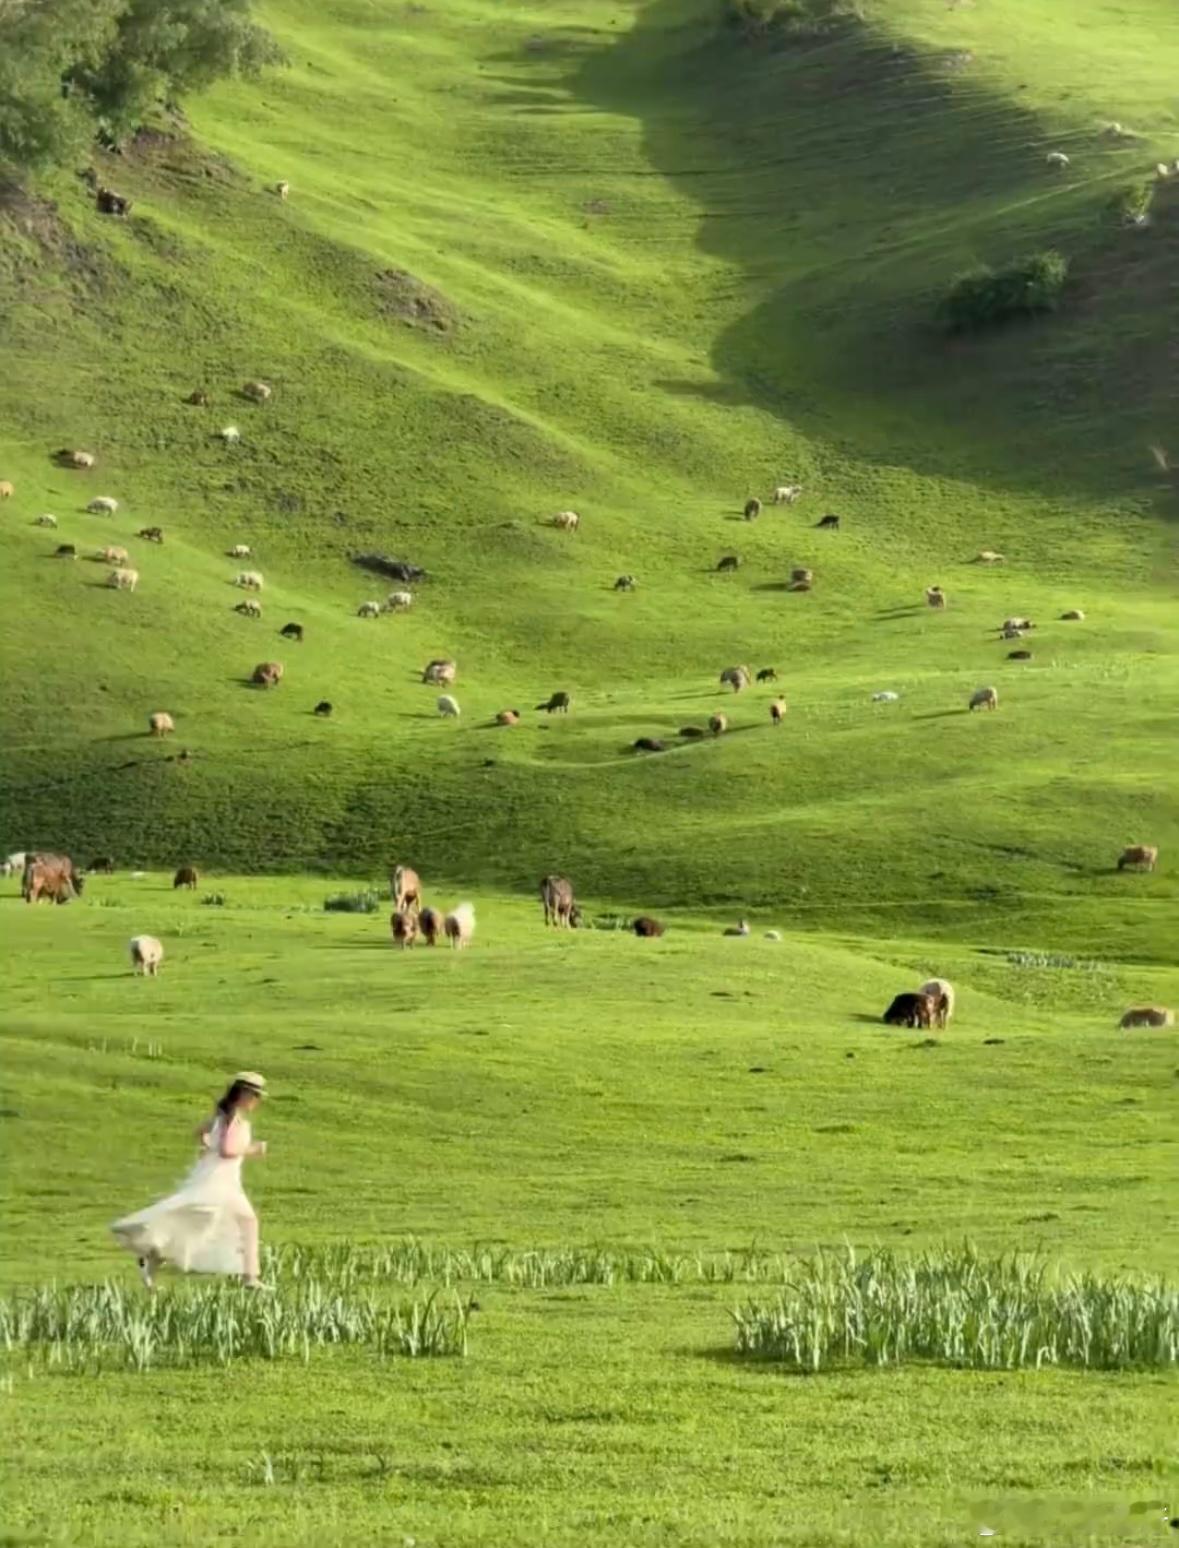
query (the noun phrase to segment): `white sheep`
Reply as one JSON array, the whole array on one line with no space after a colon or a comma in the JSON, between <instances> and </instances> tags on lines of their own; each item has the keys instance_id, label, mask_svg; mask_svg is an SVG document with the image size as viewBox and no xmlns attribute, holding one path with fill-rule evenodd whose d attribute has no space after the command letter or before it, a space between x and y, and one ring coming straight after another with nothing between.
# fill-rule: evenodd
<instances>
[{"instance_id":1,"label":"white sheep","mask_svg":"<svg viewBox=\"0 0 1179 1548\"><path fill-rule=\"evenodd\" d=\"M357 610L357 616L363 618L372 618L380 616L381 608L378 602L370 600L362 603Z\"/></svg>"},{"instance_id":2,"label":"white sheep","mask_svg":"<svg viewBox=\"0 0 1179 1548\"><path fill-rule=\"evenodd\" d=\"M939 1025L946 1026L953 1016L955 1003L955 992L952 984L947 980L940 978L932 978L921 985L918 992L938 999L945 996L944 1017L940 1021Z\"/></svg>"},{"instance_id":3,"label":"white sheep","mask_svg":"<svg viewBox=\"0 0 1179 1548\"><path fill-rule=\"evenodd\" d=\"M274 191L281 201L286 201L290 191L290 183L286 180L280 180L274 184Z\"/></svg>"},{"instance_id":4,"label":"white sheep","mask_svg":"<svg viewBox=\"0 0 1179 1548\"><path fill-rule=\"evenodd\" d=\"M260 572L252 571L242 571L237 574L233 583L243 589L258 591L263 589L263 577Z\"/></svg>"},{"instance_id":5,"label":"white sheep","mask_svg":"<svg viewBox=\"0 0 1179 1548\"><path fill-rule=\"evenodd\" d=\"M228 551L228 556L238 559L248 558L252 557L252 549L248 544L240 543L235 543Z\"/></svg>"},{"instance_id":6,"label":"white sheep","mask_svg":"<svg viewBox=\"0 0 1179 1548\"><path fill-rule=\"evenodd\" d=\"M140 576L136 570L128 568L112 569L108 574L106 583L109 588L135 591Z\"/></svg>"},{"instance_id":7,"label":"white sheep","mask_svg":"<svg viewBox=\"0 0 1179 1548\"><path fill-rule=\"evenodd\" d=\"M800 498L803 491L801 485L787 485L774 488L772 499L774 504L793 504Z\"/></svg>"},{"instance_id":8,"label":"white sheep","mask_svg":"<svg viewBox=\"0 0 1179 1548\"><path fill-rule=\"evenodd\" d=\"M108 546L100 551L96 556L100 561L113 566L125 567L129 561L129 554L125 548L118 546Z\"/></svg>"},{"instance_id":9,"label":"white sheep","mask_svg":"<svg viewBox=\"0 0 1179 1548\"><path fill-rule=\"evenodd\" d=\"M0 865L0 874L7 876L23 872L26 864L26 852L11 852Z\"/></svg>"},{"instance_id":10,"label":"white sheep","mask_svg":"<svg viewBox=\"0 0 1179 1548\"><path fill-rule=\"evenodd\" d=\"M261 618L263 614L262 606L256 598L249 597L235 605L234 610L242 616L253 618Z\"/></svg>"},{"instance_id":11,"label":"white sheep","mask_svg":"<svg viewBox=\"0 0 1179 1548\"><path fill-rule=\"evenodd\" d=\"M1070 159L1068 155L1060 151L1050 151L1046 157L1046 161L1049 166L1059 169L1066 169L1070 164Z\"/></svg>"},{"instance_id":12,"label":"white sheep","mask_svg":"<svg viewBox=\"0 0 1179 1548\"><path fill-rule=\"evenodd\" d=\"M245 382L241 390L242 396L257 402L265 402L272 396L272 389L270 385L259 380Z\"/></svg>"},{"instance_id":13,"label":"white sheep","mask_svg":"<svg viewBox=\"0 0 1179 1548\"><path fill-rule=\"evenodd\" d=\"M45 513L37 517L34 524L41 528L55 529L58 525L57 519L55 515L49 513Z\"/></svg>"},{"instance_id":14,"label":"white sheep","mask_svg":"<svg viewBox=\"0 0 1179 1548\"><path fill-rule=\"evenodd\" d=\"M1171 174L1171 170L1167 163L1161 162L1156 165L1157 176L1161 179L1167 179Z\"/></svg>"},{"instance_id":15,"label":"white sheep","mask_svg":"<svg viewBox=\"0 0 1179 1548\"><path fill-rule=\"evenodd\" d=\"M386 597L385 609L392 612L407 609L413 604L413 598L411 593L402 590L392 592Z\"/></svg>"},{"instance_id":16,"label":"white sheep","mask_svg":"<svg viewBox=\"0 0 1179 1548\"><path fill-rule=\"evenodd\" d=\"M129 944L133 973L148 976L157 976L164 957L164 950L162 944L157 938L147 935L140 935L132 938Z\"/></svg>"},{"instance_id":17,"label":"white sheep","mask_svg":"<svg viewBox=\"0 0 1179 1548\"><path fill-rule=\"evenodd\" d=\"M436 702L439 715L445 718L459 718L461 711L457 702L451 695L440 695Z\"/></svg>"},{"instance_id":18,"label":"white sheep","mask_svg":"<svg viewBox=\"0 0 1179 1548\"><path fill-rule=\"evenodd\" d=\"M238 427L232 425L224 427L216 434L226 445L237 444L240 440L240 431Z\"/></svg>"},{"instance_id":19,"label":"white sheep","mask_svg":"<svg viewBox=\"0 0 1179 1548\"><path fill-rule=\"evenodd\" d=\"M872 702L883 703L892 703L899 701L899 693L890 690L876 691L872 695Z\"/></svg>"},{"instance_id":20,"label":"white sheep","mask_svg":"<svg viewBox=\"0 0 1179 1548\"><path fill-rule=\"evenodd\" d=\"M576 531L580 523L579 513L569 510L558 512L552 519L552 525L561 531Z\"/></svg>"},{"instance_id":21,"label":"white sheep","mask_svg":"<svg viewBox=\"0 0 1179 1548\"><path fill-rule=\"evenodd\" d=\"M162 736L173 733L175 729L173 718L169 712L154 712L149 715L149 733L153 736Z\"/></svg>"},{"instance_id":22,"label":"white sheep","mask_svg":"<svg viewBox=\"0 0 1179 1548\"><path fill-rule=\"evenodd\" d=\"M971 696L969 702L969 710L973 711L978 708L985 708L994 711L998 706L998 696L996 688L987 686L977 689Z\"/></svg>"},{"instance_id":23,"label":"white sheep","mask_svg":"<svg viewBox=\"0 0 1179 1548\"><path fill-rule=\"evenodd\" d=\"M115 515L119 508L119 501L112 497L96 497L87 504L86 509L88 513Z\"/></svg>"}]
</instances>

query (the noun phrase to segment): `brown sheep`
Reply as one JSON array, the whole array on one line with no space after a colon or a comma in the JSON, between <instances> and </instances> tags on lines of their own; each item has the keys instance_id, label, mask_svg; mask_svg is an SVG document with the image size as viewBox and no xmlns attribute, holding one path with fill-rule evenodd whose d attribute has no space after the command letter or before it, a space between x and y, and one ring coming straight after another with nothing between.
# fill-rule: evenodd
<instances>
[{"instance_id":1,"label":"brown sheep","mask_svg":"<svg viewBox=\"0 0 1179 1548\"><path fill-rule=\"evenodd\" d=\"M282 680L284 671L283 665L278 662L264 662L258 664L254 669L251 680L253 684L268 689L278 684Z\"/></svg>"},{"instance_id":2,"label":"brown sheep","mask_svg":"<svg viewBox=\"0 0 1179 1548\"><path fill-rule=\"evenodd\" d=\"M939 585L932 585L925 590L925 598L927 605L936 609L944 609L947 605L946 596Z\"/></svg>"},{"instance_id":3,"label":"brown sheep","mask_svg":"<svg viewBox=\"0 0 1179 1548\"><path fill-rule=\"evenodd\" d=\"M424 669L422 675L422 682L426 684L441 685L450 685L456 681L457 673L457 665L453 660L442 658L437 658L430 661Z\"/></svg>"},{"instance_id":4,"label":"brown sheep","mask_svg":"<svg viewBox=\"0 0 1179 1548\"><path fill-rule=\"evenodd\" d=\"M840 516L836 514L825 514L816 525L819 529L825 529L838 530L840 527Z\"/></svg>"},{"instance_id":5,"label":"brown sheep","mask_svg":"<svg viewBox=\"0 0 1179 1548\"><path fill-rule=\"evenodd\" d=\"M727 716L721 712L717 712L710 716L708 723L709 730L714 737L721 735L728 729L728 723Z\"/></svg>"},{"instance_id":6,"label":"brown sheep","mask_svg":"<svg viewBox=\"0 0 1179 1548\"><path fill-rule=\"evenodd\" d=\"M762 508L762 502L757 497L752 497L746 501L743 510L744 520L751 520L755 519L760 515Z\"/></svg>"},{"instance_id":7,"label":"brown sheep","mask_svg":"<svg viewBox=\"0 0 1179 1548\"><path fill-rule=\"evenodd\" d=\"M759 684L765 682L776 682L778 675L775 669L771 668L765 668L759 670L756 675L756 680Z\"/></svg>"},{"instance_id":8,"label":"brown sheep","mask_svg":"<svg viewBox=\"0 0 1179 1548\"><path fill-rule=\"evenodd\" d=\"M1150 871L1154 870L1159 852L1157 846L1141 845L1132 845L1124 849L1117 863L1117 868L1119 872L1129 868L1140 868Z\"/></svg>"},{"instance_id":9,"label":"brown sheep","mask_svg":"<svg viewBox=\"0 0 1179 1548\"><path fill-rule=\"evenodd\" d=\"M812 569L800 566L792 569L790 578L792 583L798 584L803 583L807 584L812 583L814 578Z\"/></svg>"},{"instance_id":10,"label":"brown sheep","mask_svg":"<svg viewBox=\"0 0 1179 1548\"><path fill-rule=\"evenodd\" d=\"M649 916L640 916L634 920L631 927L636 936L643 938L659 938L665 933L666 927L662 922Z\"/></svg>"},{"instance_id":11,"label":"brown sheep","mask_svg":"<svg viewBox=\"0 0 1179 1548\"><path fill-rule=\"evenodd\" d=\"M571 703L571 697L567 692L557 691L552 694L548 700L536 706L537 710L542 710L550 714L555 713L568 713Z\"/></svg>"},{"instance_id":12,"label":"brown sheep","mask_svg":"<svg viewBox=\"0 0 1179 1548\"><path fill-rule=\"evenodd\" d=\"M520 721L520 712L516 709L505 709L497 713L496 718L496 724L509 727L518 725Z\"/></svg>"},{"instance_id":13,"label":"brown sheep","mask_svg":"<svg viewBox=\"0 0 1179 1548\"><path fill-rule=\"evenodd\" d=\"M412 867L399 863L391 873L390 890L395 910L399 912L420 912L422 904L422 885L419 875Z\"/></svg>"},{"instance_id":14,"label":"brown sheep","mask_svg":"<svg viewBox=\"0 0 1179 1548\"><path fill-rule=\"evenodd\" d=\"M418 935L418 916L415 912L397 910L391 914L391 927L393 942L402 949L413 947Z\"/></svg>"},{"instance_id":15,"label":"brown sheep","mask_svg":"<svg viewBox=\"0 0 1179 1548\"><path fill-rule=\"evenodd\" d=\"M563 928L570 928L573 911L576 907L572 883L565 877L553 874L543 878L539 888L544 912L544 921L546 926L552 925Z\"/></svg>"},{"instance_id":16,"label":"brown sheep","mask_svg":"<svg viewBox=\"0 0 1179 1548\"><path fill-rule=\"evenodd\" d=\"M739 556L731 554L723 556L719 561L716 567L718 572L734 571L739 568L741 561Z\"/></svg>"},{"instance_id":17,"label":"brown sheep","mask_svg":"<svg viewBox=\"0 0 1179 1548\"><path fill-rule=\"evenodd\" d=\"M931 996L915 992L903 992L896 995L881 1019L888 1025L915 1028L919 1027L930 1028L938 1009Z\"/></svg>"},{"instance_id":18,"label":"brown sheep","mask_svg":"<svg viewBox=\"0 0 1179 1548\"><path fill-rule=\"evenodd\" d=\"M199 389L195 389L185 398L184 402L191 406L200 406L207 407L209 404L209 397L206 391Z\"/></svg>"},{"instance_id":19,"label":"brown sheep","mask_svg":"<svg viewBox=\"0 0 1179 1548\"><path fill-rule=\"evenodd\" d=\"M666 744L660 739L648 736L644 736L636 739L632 745L633 750L655 753L663 752L666 748Z\"/></svg>"},{"instance_id":20,"label":"brown sheep","mask_svg":"<svg viewBox=\"0 0 1179 1548\"><path fill-rule=\"evenodd\" d=\"M1147 1007L1135 1007L1126 1011L1119 1021L1119 1028L1126 1029L1146 1027L1163 1028L1173 1026L1175 1020L1174 1013L1171 1009L1159 1006L1149 1006Z\"/></svg>"},{"instance_id":21,"label":"brown sheep","mask_svg":"<svg viewBox=\"0 0 1179 1548\"><path fill-rule=\"evenodd\" d=\"M992 687L984 687L976 690L970 697L969 706L970 711L980 708L995 710L998 706L998 697L997 690Z\"/></svg>"},{"instance_id":22,"label":"brown sheep","mask_svg":"<svg viewBox=\"0 0 1179 1548\"><path fill-rule=\"evenodd\" d=\"M418 920L421 936L429 947L436 946L439 935L444 932L444 924L443 917L439 911L429 906L421 910Z\"/></svg>"},{"instance_id":23,"label":"brown sheep","mask_svg":"<svg viewBox=\"0 0 1179 1548\"><path fill-rule=\"evenodd\" d=\"M769 708L772 724L779 725L783 722L787 709L786 702L781 698L771 701Z\"/></svg>"},{"instance_id":24,"label":"brown sheep","mask_svg":"<svg viewBox=\"0 0 1179 1548\"><path fill-rule=\"evenodd\" d=\"M80 896L83 890L84 878L69 856L45 852L27 853L22 878L22 896L27 903L36 903L42 896L53 899L58 904L67 903L72 895Z\"/></svg>"},{"instance_id":25,"label":"brown sheep","mask_svg":"<svg viewBox=\"0 0 1179 1548\"><path fill-rule=\"evenodd\" d=\"M140 539L162 545L164 541L164 537L163 530L158 526L152 526L140 530L137 535Z\"/></svg>"},{"instance_id":26,"label":"brown sheep","mask_svg":"<svg viewBox=\"0 0 1179 1548\"><path fill-rule=\"evenodd\" d=\"M178 868L175 872L172 885L174 890L182 888L195 891L199 884L199 876L197 871L194 867L186 865Z\"/></svg>"}]
</instances>

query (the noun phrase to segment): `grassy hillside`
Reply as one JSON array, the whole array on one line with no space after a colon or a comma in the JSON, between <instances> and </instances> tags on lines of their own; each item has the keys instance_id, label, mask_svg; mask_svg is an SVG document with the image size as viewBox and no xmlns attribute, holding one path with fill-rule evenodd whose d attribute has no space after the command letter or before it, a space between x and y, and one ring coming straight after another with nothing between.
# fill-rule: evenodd
<instances>
[{"instance_id":1,"label":"grassy hillside","mask_svg":"<svg viewBox=\"0 0 1179 1548\"><path fill-rule=\"evenodd\" d=\"M383 867L402 854L436 875L518 887L556 863L593 891L641 902L787 906L807 926L1027 932L1094 949L1158 952L1172 884L1135 881L1132 929L1107 871L1123 841L1179 839L1173 787L1175 481L1155 470L1147 445L1174 439L1173 280L1179 249L1179 182L1160 186L1149 228L1119 229L1107 200L1179 146L1171 82L1179 45L1173 9L1157 0L1096 9L1062 41L1050 8L1005 3L962 13L908 0L838 44L751 50L687 0L631 8L581 1L533 10L281 4L269 18L292 62L261 85L224 87L193 104L191 138L146 137L98 171L137 201L125 227L95 215L75 178L7 202L3 470L18 492L4 507L9 680L3 701L8 842L113 852L126 865L194 858L246 868ZM1073 259L1074 289L1061 316L981 341L946 341L930 324L935 300L964 265L1051 243ZM637 734L670 735L722 705L716 674L734 661L776 666L791 712L775 735L762 689L726 706L738 735L641 762L628 749ZM410 615L363 621L356 605L385 591L346 556L379 546L429 568ZM128 541L143 578L134 597L106 590L100 565L51 561L55 542ZM416 674L435 653L457 657L462 724L440 723ZM228 544L242 540L267 578L262 622L235 616ZM1032 663L1009 663L994 626L1013 611L1038 619ZM785 478L805 485L801 504L745 525L739 507ZM145 740L147 712L172 711L188 766ZM93 474L57 471L46 453L68 443L99 453ZM244 686L253 663L277 655L288 675L268 697ZM574 713L556 725L530 711L556 687L573 692ZM1001 689L998 716L966 716L968 693L988 681ZM256 375L276 388L262 409L235 396ZM80 513L94 492L123 502L114 520ZM527 711L519 731L484 729L503 706ZM813 593L783 590L794 564L816 569ZM575 537L545 525L563 507L583 513ZM931 581L950 593L944 617L921 606ZM288 617L307 626L302 648L277 639ZM1002 570L968 562L984 546L1009 556ZM154 522L168 535L162 551L133 539ZM1132 143L1101 134L1111 118L1140 133ZM840 534L813 530L827 509L843 515ZM180 401L197 384L212 395L207 411ZM212 434L233 421L243 440L227 449ZM30 525L42 509L59 515L56 535ZM745 560L735 576L713 571L730 550ZM1043 160L1057 146L1073 158L1063 175ZM294 185L287 205L265 190L279 176ZM330 724L309 715L322 696L337 705ZM639 577L633 596L610 589L620 572ZM885 710L868 702L880 687L903 694Z\"/></svg>"}]
</instances>

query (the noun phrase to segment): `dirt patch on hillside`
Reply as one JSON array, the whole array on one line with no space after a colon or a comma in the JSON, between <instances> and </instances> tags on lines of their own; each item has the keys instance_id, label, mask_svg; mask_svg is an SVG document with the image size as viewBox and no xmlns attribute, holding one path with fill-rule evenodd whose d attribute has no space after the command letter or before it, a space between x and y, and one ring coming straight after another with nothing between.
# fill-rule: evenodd
<instances>
[{"instance_id":1,"label":"dirt patch on hillside","mask_svg":"<svg viewBox=\"0 0 1179 1548\"><path fill-rule=\"evenodd\" d=\"M376 280L379 309L383 315L427 332L448 335L457 329L459 321L458 309L439 291L417 279L406 271L394 268L378 272Z\"/></svg>"},{"instance_id":2,"label":"dirt patch on hillside","mask_svg":"<svg viewBox=\"0 0 1179 1548\"><path fill-rule=\"evenodd\" d=\"M22 299L29 300L28 288L41 282L46 269L54 270L91 294L103 290L110 276L109 260L101 250L81 242L62 216L56 202L32 194L18 184L0 179L0 269L22 293ZM14 240L5 240L9 232Z\"/></svg>"}]
</instances>

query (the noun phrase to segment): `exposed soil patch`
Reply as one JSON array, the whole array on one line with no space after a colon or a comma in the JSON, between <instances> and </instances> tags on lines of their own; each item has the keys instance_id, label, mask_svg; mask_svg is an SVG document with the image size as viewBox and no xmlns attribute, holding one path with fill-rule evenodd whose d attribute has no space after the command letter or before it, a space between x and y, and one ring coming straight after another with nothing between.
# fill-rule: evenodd
<instances>
[{"instance_id":1,"label":"exposed soil patch","mask_svg":"<svg viewBox=\"0 0 1179 1548\"><path fill-rule=\"evenodd\" d=\"M394 268L378 272L376 278L379 308L383 315L429 332L448 334L457 329L459 318L457 310L442 293L420 281L406 271Z\"/></svg>"},{"instance_id":2,"label":"exposed soil patch","mask_svg":"<svg viewBox=\"0 0 1179 1548\"><path fill-rule=\"evenodd\" d=\"M91 293L103 290L110 273L109 262L103 252L80 241L62 217L55 202L30 193L18 184L0 178L0 253L4 254L0 267L23 292L38 282L43 266L55 269ZM5 228L24 241L8 241L4 239Z\"/></svg>"}]
</instances>

